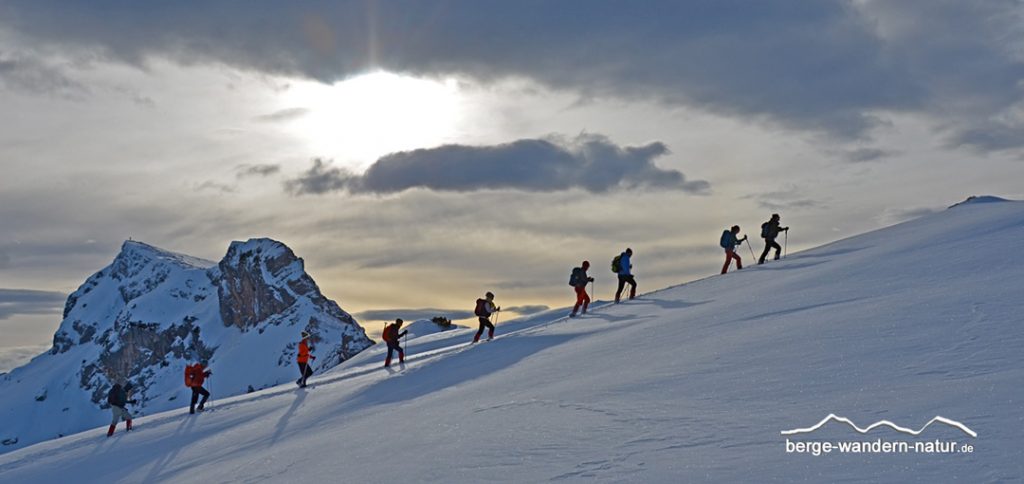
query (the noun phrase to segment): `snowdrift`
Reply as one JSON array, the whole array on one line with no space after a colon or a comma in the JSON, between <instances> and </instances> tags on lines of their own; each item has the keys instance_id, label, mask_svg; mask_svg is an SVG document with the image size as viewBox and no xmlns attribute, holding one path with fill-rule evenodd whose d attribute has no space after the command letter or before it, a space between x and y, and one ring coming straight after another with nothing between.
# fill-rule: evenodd
<instances>
[{"instance_id":1,"label":"snowdrift","mask_svg":"<svg viewBox=\"0 0 1024 484\"><path fill-rule=\"evenodd\" d=\"M57 482L73 475L78 482L531 482L554 481L653 482L999 482L1024 480L1024 465L1020 459L1024 332L1020 323L1024 262L1008 251L1024 241L1024 202L964 203L943 212L790 256L785 260L650 293L619 305L599 305L585 317L564 319L565 311L553 311L500 324L495 341L468 346L474 329L448 331L409 340L409 359L404 368L383 369L380 344L313 379L306 391L287 385L213 402L213 411L192 417L176 410L139 419L136 431L105 438L101 428L0 455L0 482ZM937 441L971 445L972 453L820 453L786 451L794 441ZM881 424L862 434L833 414L863 429L884 420L922 433L917 437ZM976 437L941 421L927 425L937 416L964 424ZM786 431L820 424L812 433L782 435Z\"/></svg>"}]
</instances>

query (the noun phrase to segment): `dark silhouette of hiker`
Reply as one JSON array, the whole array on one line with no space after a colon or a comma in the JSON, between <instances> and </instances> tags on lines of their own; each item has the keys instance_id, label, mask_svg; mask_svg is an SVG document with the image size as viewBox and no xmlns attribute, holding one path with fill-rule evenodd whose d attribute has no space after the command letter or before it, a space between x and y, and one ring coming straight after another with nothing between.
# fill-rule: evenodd
<instances>
[{"instance_id":1,"label":"dark silhouette of hiker","mask_svg":"<svg viewBox=\"0 0 1024 484\"><path fill-rule=\"evenodd\" d=\"M400 364L404 363L404 351L400 344L401 337L407 334L407 330L399 332L404 322L401 318L397 318L393 324L386 325L382 334L382 338L387 345L388 351L384 366L389 367L391 363L392 355L394 351L398 352Z\"/></svg>"},{"instance_id":2,"label":"dark silhouette of hiker","mask_svg":"<svg viewBox=\"0 0 1024 484\"><path fill-rule=\"evenodd\" d=\"M765 247L758 261L758 264L763 264L770 250L774 247L775 253L774 260L779 260L782 247L775 241L781 231L789 231L789 227L780 227L780 217L777 213L772 215L770 220L762 224L761 229L761 236L765 241Z\"/></svg>"},{"instance_id":3,"label":"dark silhouette of hiker","mask_svg":"<svg viewBox=\"0 0 1024 484\"><path fill-rule=\"evenodd\" d=\"M474 314L477 315L480 324L478 332L475 335L473 341L474 343L478 342L483 333L484 329L488 328L488 340L493 339L495 327L489 318L492 313L500 311L500 307L496 307L493 302L494 298L494 294L488 291L484 298L477 299Z\"/></svg>"}]
</instances>

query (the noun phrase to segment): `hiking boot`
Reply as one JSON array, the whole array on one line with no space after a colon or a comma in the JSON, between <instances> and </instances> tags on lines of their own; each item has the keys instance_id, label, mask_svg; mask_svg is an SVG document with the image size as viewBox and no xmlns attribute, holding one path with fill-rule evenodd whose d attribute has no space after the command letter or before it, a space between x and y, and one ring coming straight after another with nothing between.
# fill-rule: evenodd
<instances>
[{"instance_id":1,"label":"hiking boot","mask_svg":"<svg viewBox=\"0 0 1024 484\"><path fill-rule=\"evenodd\" d=\"M110 425L108 429L107 436L108 437L112 436L113 432L114 433L116 426L117 425Z\"/></svg>"}]
</instances>

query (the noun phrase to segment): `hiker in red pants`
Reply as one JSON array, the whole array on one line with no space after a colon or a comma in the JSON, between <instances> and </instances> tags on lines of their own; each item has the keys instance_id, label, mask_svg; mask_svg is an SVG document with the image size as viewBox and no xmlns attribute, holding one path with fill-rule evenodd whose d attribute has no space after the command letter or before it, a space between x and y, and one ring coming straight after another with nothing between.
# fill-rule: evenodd
<instances>
[{"instance_id":1,"label":"hiker in red pants","mask_svg":"<svg viewBox=\"0 0 1024 484\"><path fill-rule=\"evenodd\" d=\"M583 261L581 266L573 269L570 278L569 284L573 286L577 297L576 302L570 317L575 317L582 305L582 313L586 314L591 299L587 293L586 288L589 283L595 280L588 276L586 271L589 269L590 265L589 261Z\"/></svg>"},{"instance_id":2,"label":"hiker in red pants","mask_svg":"<svg viewBox=\"0 0 1024 484\"><path fill-rule=\"evenodd\" d=\"M737 270L742 269L742 262L740 256L735 253L735 248L743 242L747 240L747 236L742 239L736 239L741 228L737 225L733 225L730 230L725 230L722 235L720 242L720 246L725 250L726 259L722 269L721 274L726 274L733 259L736 259Z\"/></svg>"}]
</instances>

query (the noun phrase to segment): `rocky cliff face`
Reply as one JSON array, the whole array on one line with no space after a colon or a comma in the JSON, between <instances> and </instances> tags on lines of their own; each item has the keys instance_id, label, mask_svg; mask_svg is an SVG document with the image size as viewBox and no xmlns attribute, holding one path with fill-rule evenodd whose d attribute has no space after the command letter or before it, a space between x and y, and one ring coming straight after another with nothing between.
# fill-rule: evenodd
<instances>
[{"instance_id":1,"label":"rocky cliff face","mask_svg":"<svg viewBox=\"0 0 1024 484\"><path fill-rule=\"evenodd\" d=\"M50 351L0 378L0 417L7 423L0 430L0 452L100 425L107 420L105 396L113 382L133 382L140 405L133 409L143 415L187 404L188 391L183 385L183 367L193 361L208 360L214 375L210 384L219 398L294 380L297 375L294 360L300 331L311 331L320 368L331 368L372 344L356 321L335 303L322 295L314 280L305 272L303 262L285 244L267 239L254 239L244 242L234 242L219 263L177 254L134 241L126 242L112 264L93 275L67 299L62 322ZM20 417L27 414L45 413L46 418L36 421Z\"/></svg>"}]
</instances>

